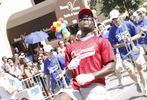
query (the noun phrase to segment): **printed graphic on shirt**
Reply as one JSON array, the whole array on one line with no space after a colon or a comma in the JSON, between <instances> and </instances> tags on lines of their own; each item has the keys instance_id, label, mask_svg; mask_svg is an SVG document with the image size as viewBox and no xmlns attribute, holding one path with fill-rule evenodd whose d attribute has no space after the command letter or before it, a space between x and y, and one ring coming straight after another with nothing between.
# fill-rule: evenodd
<instances>
[{"instance_id":1,"label":"printed graphic on shirt","mask_svg":"<svg viewBox=\"0 0 147 100\"><path fill-rule=\"evenodd\" d=\"M59 67L60 67L56 58L52 58L51 61L51 62L48 68L47 68L50 74L55 78L57 77L60 72L61 74L61 71Z\"/></svg>"},{"instance_id":2,"label":"printed graphic on shirt","mask_svg":"<svg viewBox=\"0 0 147 100\"><path fill-rule=\"evenodd\" d=\"M127 31L122 32L115 35L117 36L115 36L118 40L119 42L124 40L129 37L129 32Z\"/></svg>"},{"instance_id":3,"label":"printed graphic on shirt","mask_svg":"<svg viewBox=\"0 0 147 100\"><path fill-rule=\"evenodd\" d=\"M81 59L94 55L96 51L95 52L95 47L93 46L89 47L87 47L82 49L82 48L77 49L79 50L75 50L71 52L72 58L77 57L79 59Z\"/></svg>"}]
</instances>

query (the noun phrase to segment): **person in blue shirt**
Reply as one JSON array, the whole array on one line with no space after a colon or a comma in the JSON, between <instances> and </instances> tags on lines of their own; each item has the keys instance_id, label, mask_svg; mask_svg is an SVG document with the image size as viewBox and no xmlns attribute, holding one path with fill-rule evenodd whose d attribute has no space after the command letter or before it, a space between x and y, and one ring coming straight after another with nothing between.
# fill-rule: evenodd
<instances>
[{"instance_id":1,"label":"person in blue shirt","mask_svg":"<svg viewBox=\"0 0 147 100\"><path fill-rule=\"evenodd\" d=\"M58 55L59 54L54 55L53 51L54 53L53 49L49 50L48 49L44 49L44 51L47 55L47 57L44 62L44 73L47 77L48 85L48 91L53 94L55 93L56 84L57 85L59 85L61 89L62 88L67 87L67 84L69 84L69 79L66 77L64 77L65 71L64 72L65 68L65 60L64 56ZM51 92L50 90L51 88Z\"/></svg>"},{"instance_id":2,"label":"person in blue shirt","mask_svg":"<svg viewBox=\"0 0 147 100\"><path fill-rule=\"evenodd\" d=\"M143 32L144 30L145 35L144 33L144 38L139 39L139 41L138 41L141 46L143 47L145 52L144 51L144 56L146 60L147 63L147 19L146 12L147 14L146 8L141 7L141 8L138 9L137 12L139 16L138 28L139 27Z\"/></svg>"},{"instance_id":3,"label":"person in blue shirt","mask_svg":"<svg viewBox=\"0 0 147 100\"><path fill-rule=\"evenodd\" d=\"M109 33L106 28L104 24L100 23L97 24L97 25L99 33L98 35L101 37L108 38L108 35Z\"/></svg>"},{"instance_id":4,"label":"person in blue shirt","mask_svg":"<svg viewBox=\"0 0 147 100\"><path fill-rule=\"evenodd\" d=\"M138 71L141 81L141 82L145 89L146 87L146 81L144 77L144 73L142 68L141 65L141 60L139 56L139 49L135 46L137 46L136 40L140 38L141 38L142 33L140 33L140 32L136 26L130 21L123 21L120 15L119 11L114 9L110 13L110 19L111 19L113 24L109 32L109 36L108 36L111 43L114 48L118 48L120 53L120 55L122 59L124 68L128 71L129 75L131 78L131 79L135 81L135 84L137 88L138 93L139 92L141 92L141 89L139 83L140 83L134 70L135 67ZM147 96L147 93L145 93L146 94Z\"/></svg>"}]
</instances>

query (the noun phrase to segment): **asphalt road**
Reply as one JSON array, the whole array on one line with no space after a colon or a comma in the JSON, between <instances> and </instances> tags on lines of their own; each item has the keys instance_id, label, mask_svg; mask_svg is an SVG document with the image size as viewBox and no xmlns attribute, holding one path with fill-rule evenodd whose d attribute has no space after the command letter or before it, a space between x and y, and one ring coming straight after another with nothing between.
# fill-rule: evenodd
<instances>
[{"instance_id":1,"label":"asphalt road","mask_svg":"<svg viewBox=\"0 0 147 100\"><path fill-rule=\"evenodd\" d=\"M147 100L147 97L144 96L143 93L138 93L136 89L136 87L134 83L130 78L131 77L129 77L127 72L123 72L122 75L123 77L122 82L124 86L123 88L119 88L118 85L118 81L116 77L114 76L116 75L109 75L109 77L107 77L106 85L108 92L108 96L110 100ZM145 76L147 80L147 72L145 72Z\"/></svg>"}]
</instances>

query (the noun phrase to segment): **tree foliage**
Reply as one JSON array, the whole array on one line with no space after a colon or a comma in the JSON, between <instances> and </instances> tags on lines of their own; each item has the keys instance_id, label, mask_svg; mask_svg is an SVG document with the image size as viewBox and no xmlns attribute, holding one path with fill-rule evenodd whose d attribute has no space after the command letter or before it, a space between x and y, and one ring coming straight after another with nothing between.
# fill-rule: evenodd
<instances>
[{"instance_id":1,"label":"tree foliage","mask_svg":"<svg viewBox=\"0 0 147 100\"><path fill-rule=\"evenodd\" d=\"M96 7L96 3L98 3L102 4L102 6L100 10L102 14L103 12L105 16L108 16L110 11L113 9L117 9L122 13L126 11L128 11L130 14L130 11L138 9L139 5L144 4L142 3L146 0L91 0L90 3L90 8L94 9L98 8Z\"/></svg>"}]
</instances>

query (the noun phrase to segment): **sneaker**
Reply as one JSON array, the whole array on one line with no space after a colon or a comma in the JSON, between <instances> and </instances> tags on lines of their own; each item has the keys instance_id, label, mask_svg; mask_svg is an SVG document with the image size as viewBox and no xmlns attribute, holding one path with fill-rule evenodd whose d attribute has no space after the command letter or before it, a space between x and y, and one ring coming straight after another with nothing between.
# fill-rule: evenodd
<instances>
[{"instance_id":1,"label":"sneaker","mask_svg":"<svg viewBox=\"0 0 147 100\"><path fill-rule=\"evenodd\" d=\"M142 91L140 86L139 83L135 83L137 92L141 93Z\"/></svg>"},{"instance_id":2,"label":"sneaker","mask_svg":"<svg viewBox=\"0 0 147 100\"><path fill-rule=\"evenodd\" d=\"M144 90L144 96L147 97L147 90Z\"/></svg>"},{"instance_id":3,"label":"sneaker","mask_svg":"<svg viewBox=\"0 0 147 100\"><path fill-rule=\"evenodd\" d=\"M144 88L143 91L144 96L147 97L147 88Z\"/></svg>"}]
</instances>

